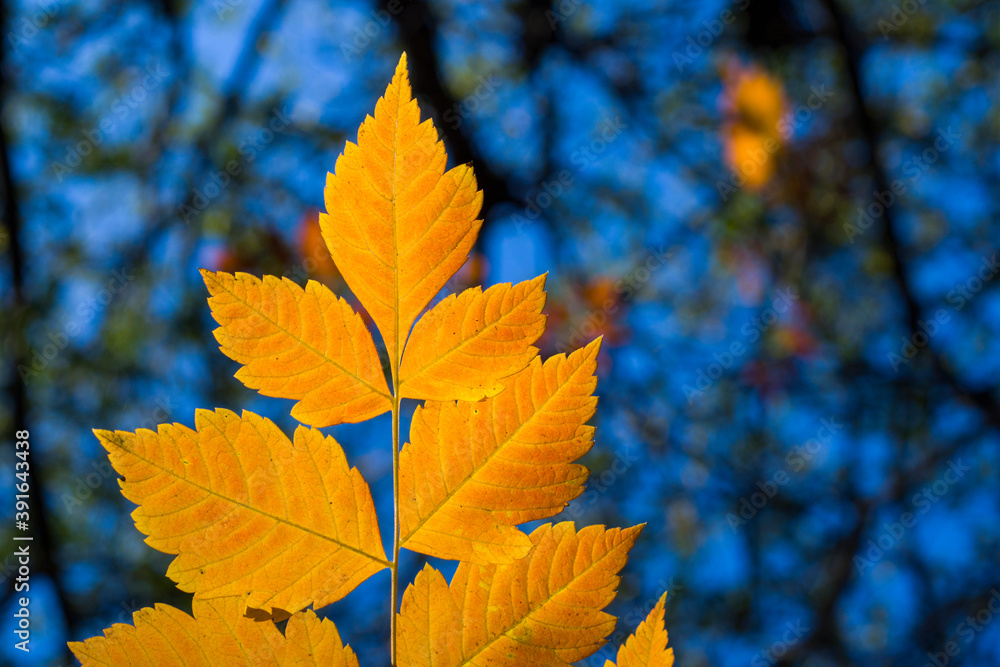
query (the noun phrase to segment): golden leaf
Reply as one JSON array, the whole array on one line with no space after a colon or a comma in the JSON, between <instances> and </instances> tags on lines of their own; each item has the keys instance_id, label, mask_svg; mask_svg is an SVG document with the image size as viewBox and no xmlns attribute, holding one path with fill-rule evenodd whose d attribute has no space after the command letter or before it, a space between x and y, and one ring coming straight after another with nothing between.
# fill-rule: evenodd
<instances>
[{"instance_id":1,"label":"golden leaf","mask_svg":"<svg viewBox=\"0 0 1000 667\"><path fill-rule=\"evenodd\" d=\"M357 657L350 648L344 646L336 627L330 620L319 620L312 611L297 613L288 620L284 636L272 622L259 623L242 616L240 600L232 597L193 601L194 618L172 606L160 604L134 612L132 625L116 624L104 631L104 636L90 638L82 642L70 642L68 646L85 667L105 665L116 667L231 667L248 665L358 667Z\"/></svg>"},{"instance_id":2,"label":"golden leaf","mask_svg":"<svg viewBox=\"0 0 1000 667\"><path fill-rule=\"evenodd\" d=\"M722 129L725 148L725 158L732 171L744 179L742 185L751 190L759 190L770 181L775 172L778 151L788 138L783 122L786 107L782 83L757 65L747 66L736 64L725 68L723 95L724 106L731 107L732 117Z\"/></svg>"},{"instance_id":3,"label":"golden leaf","mask_svg":"<svg viewBox=\"0 0 1000 667\"><path fill-rule=\"evenodd\" d=\"M420 122L420 109L412 97L404 54L386 91L376 104L375 112L359 128L357 145L349 141L337 162L334 174L328 174L325 193L327 212L319 218L325 241L346 282L376 323L391 359L397 361L413 322L431 300L467 260L482 222L477 217L483 200L470 165L461 165L445 172L447 156L431 120Z\"/></svg>"},{"instance_id":4,"label":"golden leaf","mask_svg":"<svg viewBox=\"0 0 1000 667\"><path fill-rule=\"evenodd\" d=\"M643 526L624 529L588 526L577 532L571 522L542 525L531 534L532 550L527 557L510 564L483 566L461 562L449 586L439 572L428 564L404 594L399 620L399 660L401 667L421 667L565 665L585 658L601 648L615 625L615 617L601 611L614 598L619 581L618 574Z\"/></svg>"},{"instance_id":5,"label":"golden leaf","mask_svg":"<svg viewBox=\"0 0 1000 667\"><path fill-rule=\"evenodd\" d=\"M507 388L495 397L476 403L428 402L415 412L411 426L411 440L400 453L400 514L402 547L429 555L484 564L509 562L525 555L532 546L527 536L515 527L519 523L554 516L581 492L589 471L583 466L572 463L592 448L594 427L584 425L595 411L596 361L600 339L568 356L558 354L543 363L536 357L529 367L507 381Z\"/></svg>"},{"instance_id":6,"label":"golden leaf","mask_svg":"<svg viewBox=\"0 0 1000 667\"><path fill-rule=\"evenodd\" d=\"M242 365L235 377L263 395L293 399L292 416L314 427L364 421L391 410L393 467L394 563L387 562L370 488L336 441L315 428L298 427L291 441L273 422L249 412L197 410L194 429L175 424L129 432L95 431L119 474L124 496L138 505L132 516L151 547L176 556L166 574L193 595L194 618L165 605L136 613L134 626L119 625L70 648L88 664L237 664L358 665L332 625L303 610L336 602L381 569L390 568L390 663L399 666L569 665L602 647L616 620L603 610L613 598L629 551L642 529L546 524L526 535L518 525L556 515L581 492L589 471L575 462L593 446L598 339L574 353L541 360L534 344L544 331L545 275L520 283L470 288L425 310L466 262L479 232L482 197L469 164L446 170L447 156L431 121L422 121L410 88L404 54L386 91L328 175L319 231L337 266L323 272L341 275L365 309L359 314L320 283L203 270L220 349ZM450 584L430 565L417 575L397 612L400 548L461 561ZM648 647L666 647L660 600L659 616L651 615L619 653L621 664ZM425 400L413 415L409 444L399 448L402 398ZM366 322L369 315L387 348L391 385ZM483 261L472 261L456 285L481 272ZM288 618L284 637L274 623Z\"/></svg>"},{"instance_id":7,"label":"golden leaf","mask_svg":"<svg viewBox=\"0 0 1000 667\"><path fill-rule=\"evenodd\" d=\"M151 547L177 556L166 573L180 588L202 598L247 596L248 607L292 614L311 604L318 608L339 600L374 573L388 567L369 488L357 469L350 470L340 444L316 430L298 426L292 443L271 421L246 411L241 416L221 408L214 412L198 410L195 431L179 424L159 426L158 432L141 429L134 433L94 431L107 450L113 467L126 478L121 483L123 495L140 506L131 515Z\"/></svg>"},{"instance_id":8,"label":"golden leaf","mask_svg":"<svg viewBox=\"0 0 1000 667\"><path fill-rule=\"evenodd\" d=\"M400 371L401 396L420 399L476 401L498 393L504 388L500 380L520 371L537 355L538 350L532 345L544 331L545 317L541 312L545 299L545 275L514 285L507 283L494 285L484 292L478 287L447 297L428 312L416 323L405 350Z\"/></svg>"},{"instance_id":9,"label":"golden leaf","mask_svg":"<svg viewBox=\"0 0 1000 667\"><path fill-rule=\"evenodd\" d=\"M370 333L358 314L345 301L317 282L309 281L305 290L289 279L264 276L263 280L244 273L232 274L202 270L203 278L212 296L209 301L213 316L220 325L214 332L224 354L243 365L235 376L245 384L267 396L297 399L291 415L303 423L321 427L346 422L359 422L386 412L392 407L384 372Z\"/></svg>"},{"instance_id":10,"label":"golden leaf","mask_svg":"<svg viewBox=\"0 0 1000 667\"><path fill-rule=\"evenodd\" d=\"M664 623L664 612L667 593L664 593L645 619L636 630L619 649L617 656L617 664L609 660L605 662L604 667L672 667L674 662L673 648L667 648L668 636Z\"/></svg>"}]
</instances>

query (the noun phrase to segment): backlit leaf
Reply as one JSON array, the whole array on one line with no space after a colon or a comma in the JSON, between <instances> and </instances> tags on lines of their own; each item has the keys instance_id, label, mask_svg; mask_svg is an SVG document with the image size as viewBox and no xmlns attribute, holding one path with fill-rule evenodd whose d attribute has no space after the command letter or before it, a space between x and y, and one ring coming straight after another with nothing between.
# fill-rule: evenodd
<instances>
[{"instance_id":1,"label":"backlit leaf","mask_svg":"<svg viewBox=\"0 0 1000 667\"><path fill-rule=\"evenodd\" d=\"M116 624L104 631L104 636L90 638L82 642L70 642L68 646L85 667L105 665L116 667L231 667L248 665L358 667L358 659L349 647L345 647L335 626L330 620L320 620L311 610L295 614L288 621L284 636L272 622L259 623L244 617L239 599L230 597L193 601L194 618L172 606L160 604L134 612L132 625Z\"/></svg>"},{"instance_id":2,"label":"backlit leaf","mask_svg":"<svg viewBox=\"0 0 1000 667\"><path fill-rule=\"evenodd\" d=\"M428 564L404 594L399 620L399 660L401 667L420 667L566 665L585 658L602 647L615 625L615 618L601 610L613 600L628 553L643 527L624 529L589 526L577 532L571 522L541 525L530 537L533 548L527 557L511 564L483 566L462 562L448 586L440 573Z\"/></svg>"},{"instance_id":3,"label":"backlit leaf","mask_svg":"<svg viewBox=\"0 0 1000 667\"><path fill-rule=\"evenodd\" d=\"M582 349L542 361L534 344L545 331L545 275L516 284L473 287L428 306L441 292L472 284L487 270L482 255L466 263L479 231L482 197L469 164L446 170L447 156L431 121L421 121L402 56L390 84L326 179L326 213L303 229L303 249L310 260L320 237L337 265L313 264L325 276L342 276L365 310L360 314L325 286L311 280L304 288L286 278L203 271L220 349L241 366L235 377L263 395L296 400L291 415L303 423L290 440L272 421L249 412L197 410L194 430L176 423L132 432L95 431L121 479L122 495L139 505L131 516L151 547L176 556L166 574L193 596L193 617L165 605L135 613L133 626L119 624L71 648L86 665L359 665L332 625L306 610L339 601L376 572L391 569L390 663L394 666L566 666L598 651L614 628L616 619L603 611L617 593L619 574L643 526L624 529L548 523L525 535L518 525L554 516L582 492L589 470L575 462L593 446L598 338ZM391 445L395 560L401 548L460 562L450 583L429 564L413 580L397 609L401 567L386 560L371 492L336 440L314 428L364 421L389 411L393 419L383 442ZM671 665L661 602L619 653L619 665ZM399 448L402 398L425 401L413 413L409 443ZM586 301L606 314L615 311L607 280ZM386 347L390 384L369 328L369 316ZM371 430L358 430L373 448L383 444Z\"/></svg>"},{"instance_id":4,"label":"backlit leaf","mask_svg":"<svg viewBox=\"0 0 1000 667\"><path fill-rule=\"evenodd\" d=\"M373 574L387 566L370 491L358 470L349 468L341 446L332 438L305 427L296 428L293 444L271 421L246 411L242 416L221 408L214 412L199 410L196 414L196 431L179 424L161 425L157 432L141 429L134 433L95 431L116 470L126 478L121 483L123 495L140 506L131 514L149 546L177 556L166 573L180 588L202 598L246 595L248 607L292 614L311 604L318 608L340 599Z\"/></svg>"},{"instance_id":5,"label":"backlit leaf","mask_svg":"<svg viewBox=\"0 0 1000 667\"><path fill-rule=\"evenodd\" d=\"M214 332L224 354L244 365L235 375L243 383L267 396L297 399L291 415L301 422L320 427L346 422L363 421L390 410L392 405L383 369L369 331L360 317L345 301L317 282L309 281L304 290L290 279L264 275L263 280L244 273L232 274L202 270L203 278L212 296L209 301L213 316L220 325Z\"/></svg>"},{"instance_id":6,"label":"backlit leaf","mask_svg":"<svg viewBox=\"0 0 1000 667\"><path fill-rule=\"evenodd\" d=\"M571 463L588 452L593 443L593 427L584 425L595 411L596 361L600 339L568 356L558 355L543 363L536 357L527 369L507 380L507 388L496 396L478 403L429 401L415 412L411 425L411 442L404 446L400 456L400 511L402 547L430 555L480 563L504 563L524 556L532 546L527 536L515 527L520 523L553 516L581 492L589 471L584 466Z\"/></svg>"},{"instance_id":7,"label":"backlit leaf","mask_svg":"<svg viewBox=\"0 0 1000 667\"><path fill-rule=\"evenodd\" d=\"M507 283L492 286L484 292L478 287L447 297L417 321L407 345L400 370L401 392L402 397L440 400L476 401L498 393L504 388L500 380L522 370L538 352L532 345L544 331L545 317L540 313L545 301L544 285L545 275L514 285Z\"/></svg>"},{"instance_id":8,"label":"backlit leaf","mask_svg":"<svg viewBox=\"0 0 1000 667\"><path fill-rule=\"evenodd\" d=\"M344 279L372 317L382 335L390 359L397 359L415 318L467 260L482 222L477 217L483 200L470 165L459 165L445 172L447 156L431 120L420 122L420 109L413 98L403 54L384 96L378 100L374 113L359 128L357 144L348 142L332 174L328 174L325 193L327 211L320 219L323 236Z\"/></svg>"},{"instance_id":9,"label":"backlit leaf","mask_svg":"<svg viewBox=\"0 0 1000 667\"><path fill-rule=\"evenodd\" d=\"M672 667L674 661L673 648L667 648L668 636L664 623L664 610L667 593L664 593L645 619L636 630L619 649L617 656L617 663L607 660L604 667Z\"/></svg>"}]
</instances>

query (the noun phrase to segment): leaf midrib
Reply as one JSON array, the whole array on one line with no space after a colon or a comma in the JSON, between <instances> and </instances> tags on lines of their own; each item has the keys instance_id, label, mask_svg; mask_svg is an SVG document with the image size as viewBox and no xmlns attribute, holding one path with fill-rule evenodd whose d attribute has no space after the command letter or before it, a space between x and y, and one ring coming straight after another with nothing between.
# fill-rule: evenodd
<instances>
[{"instance_id":1,"label":"leaf midrib","mask_svg":"<svg viewBox=\"0 0 1000 667\"><path fill-rule=\"evenodd\" d=\"M301 337L294 334L276 321L267 316L263 311L257 308L230 289L221 281L216 280L222 289L253 312L285 334L317 355L378 395L390 400L389 394L378 389L355 373L346 368L325 353L320 351ZM306 290L297 285L301 289L304 296L308 294ZM340 300L334 294L335 302ZM300 302L296 300L297 305L301 308ZM262 279L261 286L265 285Z\"/></svg>"},{"instance_id":2,"label":"leaf midrib","mask_svg":"<svg viewBox=\"0 0 1000 667\"><path fill-rule=\"evenodd\" d=\"M446 492L445 496L425 517L420 520L415 528L407 533L406 537L402 542L402 546L466 485L471 482L476 475L484 469L495 456L515 438L520 431L524 428L553 400L570 384L570 380L574 379L583 366L582 362L579 367L575 369L569 379L561 385L539 406L535 410L531 417L523 422L488 455L481 465L474 468L467 478L458 485L450 492ZM543 363L541 369L544 375L545 368ZM490 405L492 410L494 398L493 398Z\"/></svg>"},{"instance_id":3,"label":"leaf midrib","mask_svg":"<svg viewBox=\"0 0 1000 667\"><path fill-rule=\"evenodd\" d=\"M460 663L458 667L470 664L473 659L501 638L507 636L514 630L528 622L534 614L542 609L556 597L569 588L571 584L581 578L604 560L609 557L624 543L620 541L592 563L580 573L570 578L568 582L555 591L550 593L538 606L532 609L517 622L502 633L488 640L474 653ZM617 538L627 531L620 529ZM511 639L519 644L524 644L513 637ZM574 533L578 539L580 533ZM576 549L579 553L579 542ZM603 610L598 608L598 612Z\"/></svg>"},{"instance_id":4,"label":"leaf midrib","mask_svg":"<svg viewBox=\"0 0 1000 667\"><path fill-rule=\"evenodd\" d=\"M339 541L312 529L274 515L240 501L233 499L195 482L187 478L182 477L175 472L158 464L151 460L139 455L123 446L112 441L112 444L123 452L180 481L214 496L250 511L273 520L278 523L292 527L330 542L387 567L391 564L386 560L372 555L360 549Z\"/></svg>"},{"instance_id":5,"label":"leaf midrib","mask_svg":"<svg viewBox=\"0 0 1000 667\"><path fill-rule=\"evenodd\" d=\"M399 381L402 388L407 382L413 380L429 368L448 361L448 358L462 348L474 343L484 334L497 329L503 324L505 320L521 311L530 293L522 300L515 304L514 308L502 314L495 320L467 338L462 338L455 344L411 372ZM490 290L486 290L475 296L484 296ZM517 373L516 371L497 379L501 379ZM518 286L512 285L511 291ZM472 304L476 302L474 296Z\"/></svg>"}]
</instances>

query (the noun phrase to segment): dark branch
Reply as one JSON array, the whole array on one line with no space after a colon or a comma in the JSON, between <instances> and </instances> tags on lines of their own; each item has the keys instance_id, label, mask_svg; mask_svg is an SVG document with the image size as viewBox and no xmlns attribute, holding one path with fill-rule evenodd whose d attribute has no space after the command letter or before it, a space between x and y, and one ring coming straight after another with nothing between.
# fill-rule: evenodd
<instances>
[{"instance_id":1,"label":"dark branch","mask_svg":"<svg viewBox=\"0 0 1000 667\"><path fill-rule=\"evenodd\" d=\"M878 156L881 143L881 133L863 93L860 66L865 50L860 37L853 29L848 19L835 0L824 0L824 4L832 19L835 36L844 54L850 89L860 130L869 150L869 157L873 180L878 193L890 190L887 176ZM893 274L906 308L908 326L912 332L920 331L921 308L910 286L902 241L898 235L895 211L891 207L885 207L882 229L884 246L893 260ZM1000 427L1000 407L991 391L985 390L976 391L965 386L957 376L946 367L941 357L932 350L928 349L935 372L959 395L979 408L986 422L995 427Z\"/></svg>"}]
</instances>

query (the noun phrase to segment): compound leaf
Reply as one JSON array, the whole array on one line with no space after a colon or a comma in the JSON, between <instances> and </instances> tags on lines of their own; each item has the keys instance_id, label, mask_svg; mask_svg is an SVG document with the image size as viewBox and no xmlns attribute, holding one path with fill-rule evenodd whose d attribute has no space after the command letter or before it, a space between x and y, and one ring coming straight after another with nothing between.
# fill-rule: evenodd
<instances>
[{"instance_id":1,"label":"compound leaf","mask_svg":"<svg viewBox=\"0 0 1000 667\"><path fill-rule=\"evenodd\" d=\"M339 600L374 573L388 567L370 491L359 471L349 468L340 444L316 430L298 426L292 443L273 422L247 411L241 416L221 408L214 412L199 409L196 414L196 431L179 424L159 426L158 431L95 431L116 470L126 478L121 483L123 495L140 506L131 514L150 547L178 556L166 573L182 589L203 598L245 596L248 606L282 617L313 604L317 608Z\"/></svg>"},{"instance_id":2,"label":"compound leaf","mask_svg":"<svg viewBox=\"0 0 1000 667\"><path fill-rule=\"evenodd\" d=\"M510 562L527 554L532 543L515 525L555 515L581 492L589 471L584 466L572 463L592 448L594 427L584 425L595 411L596 361L600 339L569 355L555 355L543 364L537 356L525 370L507 380L507 388L495 397L477 403L428 401L415 412L411 425L411 440L400 453L400 514L402 547L429 555L484 564Z\"/></svg>"},{"instance_id":3,"label":"compound leaf","mask_svg":"<svg viewBox=\"0 0 1000 667\"><path fill-rule=\"evenodd\" d=\"M104 631L104 636L90 638L82 642L70 642L68 646L85 667L106 665L116 667L202 667L260 665L288 666L319 665L334 667L358 667L358 660L351 647L345 647L333 622L319 619L311 610L295 614L288 620L284 636L272 622L259 623L243 616L240 599L230 597L207 600L194 599L193 617L171 606L161 604L135 611L132 625L116 624Z\"/></svg>"},{"instance_id":4,"label":"compound leaf","mask_svg":"<svg viewBox=\"0 0 1000 667\"><path fill-rule=\"evenodd\" d=\"M600 649L615 626L615 618L601 610L613 600L620 579L618 574L643 526L624 529L588 526L577 532L571 522L541 525L530 536L533 548L527 557L509 564L484 566L461 562L449 586L439 572L427 564L404 595L399 620L399 659L401 667L514 666L532 665L564 666L583 659Z\"/></svg>"},{"instance_id":5,"label":"compound leaf","mask_svg":"<svg viewBox=\"0 0 1000 667\"><path fill-rule=\"evenodd\" d=\"M202 270L202 276L212 296L208 300L213 316L221 326L213 332L224 354L243 365L235 376L246 385L267 396L297 399L291 415L303 423L321 427L346 422L361 422L390 410L392 405L383 369L370 333L358 314L345 301L317 282L309 281L304 290L290 279L267 276L260 279L245 273L232 274Z\"/></svg>"},{"instance_id":6,"label":"compound leaf","mask_svg":"<svg viewBox=\"0 0 1000 667\"><path fill-rule=\"evenodd\" d=\"M616 594L621 569L643 526L621 529L563 523L541 525L528 536L518 525L554 516L582 492L589 471L575 462L593 446L598 338L582 349L542 361L534 344L544 331L545 275L516 284L473 287L425 309L467 260L480 229L482 196L469 164L446 170L447 155L431 120L421 121L402 55L389 86L327 177L320 232L342 277L375 323L388 352L390 384L369 328L349 304L320 283L202 270L221 351L242 365L235 377L263 395L293 399L292 416L302 422L290 440L272 421L249 412L197 410L194 429L173 423L151 430L95 432L121 476L122 495L139 505L131 516L151 547L176 556L166 572L182 591L193 593L193 617L165 604L136 612L133 625L116 624L99 636L69 646L85 665L359 665L331 622L319 620L312 611L343 598L373 574L392 567L392 663L401 667L569 666L603 647L616 619L603 611ZM364 421L391 410L396 524L393 546L460 562L450 583L428 564L406 590L396 613L397 568L387 561L370 489L358 470L350 467L340 444L317 428ZM661 600L607 667L672 667ZM424 400L413 414L409 443L398 449L401 398ZM284 635L274 623L288 619Z\"/></svg>"}]
</instances>

